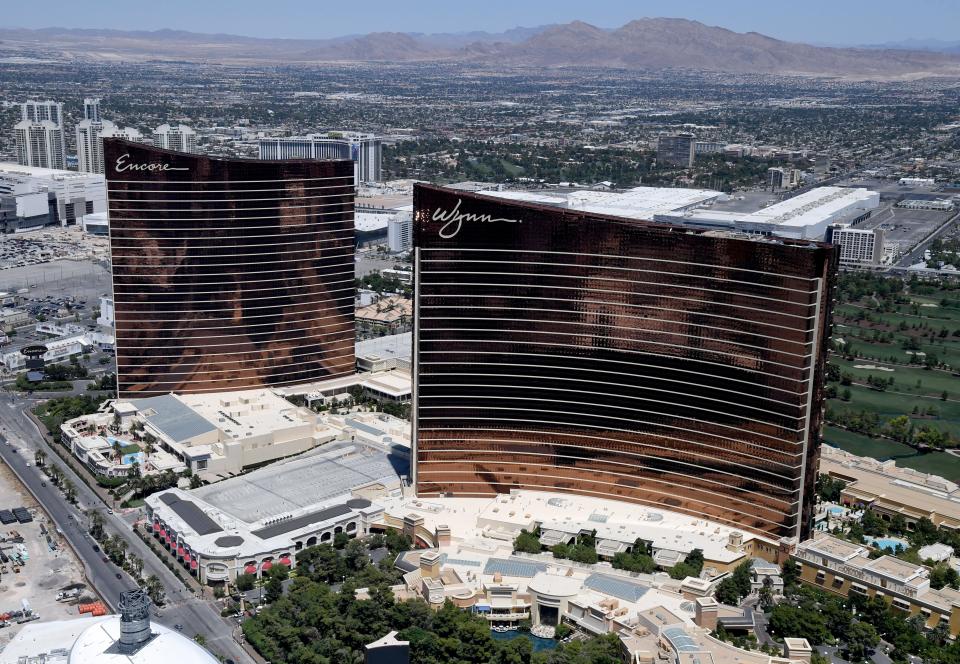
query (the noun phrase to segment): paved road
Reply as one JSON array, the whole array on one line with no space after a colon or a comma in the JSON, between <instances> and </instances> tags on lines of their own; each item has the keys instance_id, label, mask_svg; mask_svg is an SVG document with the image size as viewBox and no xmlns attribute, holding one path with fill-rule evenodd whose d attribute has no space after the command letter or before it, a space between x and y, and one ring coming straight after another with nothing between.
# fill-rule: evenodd
<instances>
[{"instance_id":1,"label":"paved road","mask_svg":"<svg viewBox=\"0 0 960 664\"><path fill-rule=\"evenodd\" d=\"M907 254L906 254L897 262L896 267L904 268L921 261L924 253L934 239L945 233L960 216L960 211L950 217L925 240L921 242Z\"/></svg>"},{"instance_id":2,"label":"paved road","mask_svg":"<svg viewBox=\"0 0 960 664\"><path fill-rule=\"evenodd\" d=\"M128 542L128 552L134 553L144 561L144 577L154 574L162 581L168 602L157 611L156 621L169 627L182 624L186 636L203 635L208 648L240 663L250 664L254 660L234 641L232 635L235 625L224 620L211 602L196 598L130 529L136 514L112 515L90 488L63 463L59 464L76 487L79 507L70 506L60 494L33 465L35 450L42 449L47 452L48 463L59 459L24 411L34 406L36 401L1 397L0 402L0 432L5 440L0 445L0 455L21 477L77 551L87 571L90 582L111 606L115 607L122 590L136 587L136 582L110 562L104 563L101 556L93 551L93 540L86 534L83 510L91 507L103 513L105 528L108 534L119 534Z\"/></svg>"}]
</instances>

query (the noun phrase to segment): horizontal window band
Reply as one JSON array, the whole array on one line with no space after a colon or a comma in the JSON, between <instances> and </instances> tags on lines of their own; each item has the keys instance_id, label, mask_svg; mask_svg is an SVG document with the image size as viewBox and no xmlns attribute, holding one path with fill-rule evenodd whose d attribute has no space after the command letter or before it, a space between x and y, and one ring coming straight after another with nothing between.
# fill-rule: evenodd
<instances>
[{"instance_id":1,"label":"horizontal window band","mask_svg":"<svg viewBox=\"0 0 960 664\"><path fill-rule=\"evenodd\" d=\"M602 426L588 423L580 423L574 424L552 420L531 419L527 418L474 416L463 418L447 416L426 416L419 412L421 405L418 401L415 415L418 435L429 430L445 431L451 429L460 430L472 428L463 426L462 422L480 423L495 422L499 424L504 422L524 424L545 425L552 427L573 427L604 431L615 431L632 435L637 435L644 432L634 429L628 429L606 424ZM748 440L732 438L718 432L704 431L663 423L640 420L623 420L635 424L653 426L694 435L708 437L729 443L748 445L765 449L777 449ZM802 452L805 445L805 440L790 441L766 436L772 440L796 449L798 454ZM452 421L456 423L454 427L442 427L432 426L428 423ZM509 409L522 411L524 409ZM783 453L790 453L784 449Z\"/></svg>"},{"instance_id":2,"label":"horizontal window band","mask_svg":"<svg viewBox=\"0 0 960 664\"><path fill-rule=\"evenodd\" d=\"M251 216L235 214L231 216L221 217L212 217L204 215L197 215L181 218L137 218L118 213L110 217L111 235L114 227L121 230L130 229L123 224L130 222L136 223L151 222L194 221L217 222L234 222L246 220L283 220L288 222L293 219L304 218L311 218L335 215L351 215L331 222L317 222L313 224L301 224L305 225L316 225L329 224L349 221L354 224L353 210L317 212L302 214L284 214ZM189 228L179 227L172 228L166 227L164 228L151 228L147 230L176 232L184 230L193 230ZM247 227L230 226L233 228L244 229L254 229L272 226L282 226L278 223ZM195 230L207 230L205 227ZM219 226L226 227L225 223Z\"/></svg>"},{"instance_id":3,"label":"horizontal window band","mask_svg":"<svg viewBox=\"0 0 960 664\"><path fill-rule=\"evenodd\" d=\"M667 318L656 318L649 316L635 316L623 313L611 314L594 311L580 311L569 309L548 309L529 307L524 308L516 307L482 306L472 305L466 312L463 307L430 305L421 307L420 320L482 320L509 321L522 322L531 321L549 323L586 325L603 327L624 328L622 326L591 322L583 322L579 319L611 318L617 320L627 319L639 321L664 322L672 325L702 328L761 338L765 340L779 341L789 344L804 346L812 345L815 341L798 341L772 336L768 334L681 320L675 320ZM534 319L522 316L507 317L491 316L450 316L449 314L439 317L422 315L424 311L431 313L436 309L452 309L458 312L474 314L487 310L498 313L508 311L560 313L568 316L569 320L559 320L538 318ZM627 328L631 329L649 329L647 328ZM649 307L655 311L659 308ZM749 324L751 321L741 321Z\"/></svg>"},{"instance_id":4,"label":"horizontal window band","mask_svg":"<svg viewBox=\"0 0 960 664\"><path fill-rule=\"evenodd\" d=\"M804 321L815 319L816 315L804 316L712 300L680 297L653 293L639 293L607 289L587 288L576 286L519 285L511 284L489 283L429 282L424 282L420 274L419 291L422 297L461 297L461 294L439 293L430 293L430 288L439 286L464 288L473 293L476 287L495 288L507 288L514 292L523 288L545 291L575 291L579 293L603 293L628 296L636 298L666 299L694 303L701 305L708 304L712 306L733 308ZM498 293L481 293L479 297L498 298ZM534 299L538 296L526 295L527 298Z\"/></svg>"},{"instance_id":5,"label":"horizontal window band","mask_svg":"<svg viewBox=\"0 0 960 664\"><path fill-rule=\"evenodd\" d=\"M419 329L418 334L420 346L430 343L455 344L488 344L541 345L575 348L589 348L595 352L626 353L632 352L643 353L643 351L634 351L630 349L586 347L577 345L558 343L534 342L516 339L466 339L443 337L431 339L427 333L433 331L449 331L447 330L425 330ZM685 346L647 340L638 340L622 339L594 335L594 337L611 340L629 341L638 345L645 345L658 346L696 352L702 354L709 354L742 360L752 363L774 366L802 373L811 368L812 364L805 364L801 366L782 363L760 358L699 348L693 349ZM558 336L584 337L576 334L527 332L522 334L550 334ZM738 369L743 368L733 364L717 364L722 366ZM671 356L689 360L688 356L677 355ZM761 373L768 373L762 369L750 370ZM458 351L462 353L471 351Z\"/></svg>"},{"instance_id":6,"label":"horizontal window band","mask_svg":"<svg viewBox=\"0 0 960 664\"><path fill-rule=\"evenodd\" d=\"M578 298L575 302L581 305L598 305L633 309L665 311L694 316L716 318L748 323L754 325L773 328L806 334L816 333L816 328L803 328L792 326L779 325L754 319L747 319L700 311L693 309L678 309L641 304L614 302L616 301L582 299ZM484 300L488 299L503 300L522 300L526 302L537 300L548 302L557 302L572 303L570 298L554 298L535 296L507 295L499 294L494 296L488 295L474 295L466 294L456 296L462 300ZM417 309L421 312L436 309L446 309L453 308L459 310L465 309L462 305L439 305L422 302L426 298L444 296L419 293L420 297ZM469 309L497 309L500 307L470 304ZM549 309L547 311L565 311ZM573 310L569 310L575 313L580 313Z\"/></svg>"},{"instance_id":7,"label":"horizontal window band","mask_svg":"<svg viewBox=\"0 0 960 664\"><path fill-rule=\"evenodd\" d=\"M577 401L565 399L552 399L526 396L490 395L443 395L423 394L422 387L418 385L418 412L424 409L442 409L461 408L465 409L524 410L524 409L488 404L490 400L526 403L530 402L566 405L607 409L629 413L641 413L682 419L775 439L779 437L712 420L704 420L684 414L675 414L632 407L598 403L590 401ZM806 427L802 426L791 430L787 424L779 424L687 404L682 404L652 399L638 398L635 400L653 404L658 404L675 406L685 411L694 411L751 422L797 434L805 433ZM470 405L457 405L449 406L433 404L429 401L459 399ZM631 421L627 418L590 413L588 415L599 418ZM796 420L799 425L804 418L794 418L784 417L785 420ZM558 411L575 415L579 413L568 411Z\"/></svg>"},{"instance_id":8,"label":"horizontal window band","mask_svg":"<svg viewBox=\"0 0 960 664\"><path fill-rule=\"evenodd\" d=\"M355 248L351 238L315 238L299 241L274 242L238 244L231 243L227 245L221 241L211 246L224 250L228 249L259 248L266 249L272 247L288 248L294 246L303 246L307 249L293 251L304 251L310 248L331 243L341 243L346 240L349 244L339 244L330 248L337 249ZM113 258L132 258L137 255L127 256L117 253L121 250L133 250L141 252L145 249L143 243L135 245L112 245ZM156 239L151 237L150 241L152 246ZM179 238L171 242L182 242ZM167 249L160 246L161 251ZM169 249L175 249L178 247L174 246ZM242 254L246 255L257 255L255 254Z\"/></svg>"},{"instance_id":9,"label":"horizontal window band","mask_svg":"<svg viewBox=\"0 0 960 664\"><path fill-rule=\"evenodd\" d=\"M330 280L328 277L354 273L350 272L340 272L335 275L319 274L308 274L284 277L283 279L233 279L211 282L199 282L191 284L189 288L182 288L175 284L168 285L170 292L157 292L158 284L148 284L153 287L149 290L143 290L142 277L136 275L114 274L115 303L136 304L142 300L130 301L120 300L116 298L117 293L145 296L168 296L182 298L184 294L194 295L210 294L222 296L224 287L235 287L240 284L256 294L280 291L284 294L261 297L243 295L242 302L249 302L258 300L283 298L292 291L311 289L315 295L325 294L356 292L355 278L350 279ZM252 286L258 283L275 283L288 280L299 281L315 281L315 283L307 283L269 287ZM206 285L221 287L216 290L205 291L197 290L193 287ZM137 282L132 283L122 283L129 276L138 276ZM348 287L330 288L342 284L352 284ZM306 294L295 294L291 297L306 297ZM233 277L244 276L241 272ZM221 303L220 299L210 301Z\"/></svg>"},{"instance_id":10,"label":"horizontal window band","mask_svg":"<svg viewBox=\"0 0 960 664\"><path fill-rule=\"evenodd\" d=\"M302 334L289 338L256 340L248 339L234 343L222 343L198 345L172 344L177 341L199 341L205 339L214 339L218 337L177 337L169 339L166 345L150 345L142 344L120 345L121 339L118 339L115 349L118 356L128 350L135 350L145 351L151 349L160 349L169 350L172 346L179 349L198 348L203 348L207 350L209 355L219 355L224 353L212 349L212 347L220 348L240 346L256 346L260 344L278 344L322 346L326 348L331 348L337 343L346 343L347 331L325 334ZM336 337L338 338L321 341L319 337ZM233 335L237 338L243 339L243 335ZM122 339L122 341L134 341L131 339ZM153 340L155 338L148 338L143 341ZM257 352L252 349L245 352Z\"/></svg>"},{"instance_id":11,"label":"horizontal window band","mask_svg":"<svg viewBox=\"0 0 960 664\"><path fill-rule=\"evenodd\" d=\"M123 363L122 366L127 367L126 362L130 362L132 369L143 367L170 367L172 363L166 362L155 364L146 363L147 360L166 358L182 361L205 358L204 354L188 355L180 354L167 356L155 355L131 357L128 361L126 353L122 356L118 354L118 364ZM323 361L343 359L349 360L339 363L344 365L353 363L355 357L353 352L344 353L337 355L324 355L328 352L348 350L345 348L325 348L319 351L311 351L300 353L283 354L284 360L288 362L296 361L294 358L322 356ZM247 356L252 354L248 352L218 353L216 357L216 366L232 364L269 361L270 357L263 352L258 353L256 357L243 359L222 359L236 355ZM229 369L217 369L210 372L217 372L230 371ZM135 373L130 370L125 373Z\"/></svg>"},{"instance_id":12,"label":"horizontal window band","mask_svg":"<svg viewBox=\"0 0 960 664\"><path fill-rule=\"evenodd\" d=\"M191 197L183 199L171 199L167 198L151 199L137 197L121 199L111 195L108 202L120 204L138 205L144 203L190 203L194 204L217 203L233 203L244 204L250 202L279 201L315 199L340 199L349 198L347 202L354 204L352 192L317 194L298 194L281 197L272 197L254 198L245 196L249 191L236 191L237 196L226 198L211 198ZM158 192L144 192L153 194ZM123 192L129 194L129 190ZM189 208L193 210L198 208Z\"/></svg>"},{"instance_id":13,"label":"horizontal window band","mask_svg":"<svg viewBox=\"0 0 960 664\"><path fill-rule=\"evenodd\" d=\"M618 270L634 272L646 272L660 276L673 276L692 279L703 279L749 285L754 287L761 286L766 289L774 289L811 295L818 293L816 289L810 290L793 289L783 286L759 284L755 281L739 280L685 272L671 272L659 270L625 267L621 266L586 264L568 262L564 263L548 262L531 262L523 261L523 265L553 266L562 268L585 269ZM421 264L435 263L452 264L473 264L478 263L498 265L503 265L502 261L474 259L464 258L466 259L420 259ZM424 272L434 273L439 272L425 267ZM631 260L646 260L638 257L630 257ZM448 270L440 272L459 272L459 270ZM469 272L475 274L478 272Z\"/></svg>"},{"instance_id":14,"label":"horizontal window band","mask_svg":"<svg viewBox=\"0 0 960 664\"><path fill-rule=\"evenodd\" d=\"M243 270L232 272L225 272L219 273L227 277L246 276L256 274L274 274L278 272L303 272L306 268L297 268L293 269L264 271L249 271ZM178 274L176 275L156 275L163 278L178 277L183 277L189 279L206 278L214 275L204 274ZM143 276L133 272L119 272L114 272L114 284L117 276L130 277L139 277ZM195 285L206 283L230 283L232 280L225 279L218 282L191 282ZM352 273L345 271L327 274L326 276L331 276ZM339 264L331 267L341 267L349 264ZM117 267L130 268L129 264ZM201 265L197 265L193 267L204 267Z\"/></svg>"},{"instance_id":15,"label":"horizontal window band","mask_svg":"<svg viewBox=\"0 0 960 664\"><path fill-rule=\"evenodd\" d=\"M681 460L675 457L615 451L616 453L628 455L637 459L634 463L622 460L556 454L513 450L510 455L530 456L588 461L625 467L643 469L647 468L641 460L646 459L669 462L698 469L696 472L718 473L752 481L756 483L770 486L777 490L799 495L800 487L793 488L757 479L753 476L758 473L764 473L783 480L799 483L801 477L788 477L761 470L755 467L722 460L715 457L709 457L710 460L732 466L738 466L750 471L751 475L740 474ZM496 455L501 457L492 461L494 463L515 463L502 461L504 450L495 450L473 449L469 451L457 449L436 449L431 447L427 449L418 449L418 464L431 462L468 464L489 462L472 460L468 455ZM468 456L460 459L454 457L448 458L427 459L424 455L441 454L455 454L467 452ZM684 473L668 471L652 466L651 471L688 476ZM612 451L604 448L582 447L583 451L598 452ZM565 469L566 465L535 461L537 463ZM703 480L717 484L723 484L715 480ZM752 490L740 489L750 493L757 493ZM702 479L703 475L689 474ZM798 503L798 498L789 504ZM532 462L515 462L521 464ZM577 447L575 444L566 447Z\"/></svg>"},{"instance_id":16,"label":"horizontal window band","mask_svg":"<svg viewBox=\"0 0 960 664\"><path fill-rule=\"evenodd\" d=\"M784 300L780 298L760 296L741 292L711 289L700 286L692 286L669 283L610 278L606 277L539 273L495 272L471 272L450 270L446 271L430 270L421 270L421 278L436 275L470 275L522 277L537 281L544 279L576 279L591 283L599 281L626 284L650 285L674 289L701 291L710 290L711 295L717 294L733 296L739 298L749 298L757 300L764 300L793 307L809 309L816 306L816 303L800 303ZM535 283L531 284L511 283L506 285L513 287L534 287L553 288L557 286ZM431 285L436 282L427 280L420 283L427 286ZM630 294L640 294L633 291L625 291ZM472 286L472 281L466 283Z\"/></svg>"},{"instance_id":17,"label":"horizontal window band","mask_svg":"<svg viewBox=\"0 0 960 664\"><path fill-rule=\"evenodd\" d=\"M143 206L153 212L164 213L190 213L199 217L208 212L230 212L235 214L248 211L303 209L312 209L326 207L342 207L344 203L339 203L298 205L280 205L260 207L250 207L206 208L200 209L194 208L168 208L162 209L157 206ZM123 208L119 209L110 207L108 211L111 216L116 215L121 219L125 213L141 211L136 208ZM235 203L244 203L243 199L235 199Z\"/></svg>"},{"instance_id":18,"label":"horizontal window band","mask_svg":"<svg viewBox=\"0 0 960 664\"><path fill-rule=\"evenodd\" d=\"M624 395L625 391L632 390L656 391L660 393L709 401L724 405L772 414L776 416L795 419L803 419L805 415L793 416L758 407L697 394L663 389L659 386L618 383L579 379L560 375L547 377L511 374L437 374L418 371L418 385L421 392L425 389L448 389L452 387L479 387L495 389L543 390L605 395L610 397L635 399L636 397ZM597 392L575 389L520 385L508 385L500 383L468 383L461 380L464 376L483 377L534 379L541 379L558 383L584 383L604 385L616 388L626 388L616 392ZM456 382L435 382L422 380L427 376L456 376ZM693 384L649 376L654 382L670 382L688 386ZM797 404L782 404L792 409L805 412L805 406ZM750 400L755 397L738 393Z\"/></svg>"},{"instance_id":19,"label":"horizontal window band","mask_svg":"<svg viewBox=\"0 0 960 664\"><path fill-rule=\"evenodd\" d=\"M295 378L276 382L265 380L254 381L247 385L241 385L232 387L226 390L222 385L217 386L216 383L226 382L219 380L195 380L182 382L154 383L144 381L126 384L118 388L122 399L131 399L140 398L154 393L167 394L174 392L181 394L233 391L245 389L266 389L284 387L294 387L302 383L302 379ZM350 372L338 372L324 375L323 379L334 379L349 375ZM236 383L238 379L227 379L232 383ZM197 385L212 385L209 387L197 387ZM133 389L142 387L145 389Z\"/></svg>"},{"instance_id":20,"label":"horizontal window band","mask_svg":"<svg viewBox=\"0 0 960 664\"><path fill-rule=\"evenodd\" d=\"M124 340L135 339L139 342L158 340L180 341L187 340L241 338L247 338L257 342L253 337L269 336L270 337L289 334L297 332L311 332L318 329L333 327L346 328L337 331L319 334L305 335L301 338L316 338L342 335L348 332L354 332L351 323L347 322L339 325L314 326L284 329L270 330L262 332L243 332L237 331L233 333L206 335L193 334L194 328L183 328L171 330L174 334L168 336L164 335L157 336L123 335ZM237 330L241 327L245 330L248 326L239 325L229 328L201 328L205 329L218 329ZM152 329L142 329L143 332L157 332L162 330ZM298 321L296 323L309 323L310 321ZM124 329L125 333L131 331ZM132 346L121 346L125 348Z\"/></svg>"},{"instance_id":21,"label":"horizontal window band","mask_svg":"<svg viewBox=\"0 0 960 664\"><path fill-rule=\"evenodd\" d=\"M269 369L276 368L290 368L283 365L268 368L262 367L214 370L198 372L185 372L194 375L201 375L230 373L232 377L224 378L209 378L204 380L212 380L241 380L263 376L288 376L315 372L321 369L325 371L330 369L344 367L352 367L352 363L340 363L330 364L324 359L313 362L319 366L310 368L299 368L292 371L276 372ZM145 382L150 382L158 384L171 384L178 381L142 380L134 380L136 374L129 372L121 376L120 384L129 385ZM245 372L254 372L253 376L236 376ZM351 373L348 369L344 368L339 373ZM158 378L168 377L162 374Z\"/></svg>"},{"instance_id":22,"label":"horizontal window band","mask_svg":"<svg viewBox=\"0 0 960 664\"><path fill-rule=\"evenodd\" d=\"M471 451L481 449L477 446L490 442L515 445L581 447L585 449L613 451L625 454L634 454L628 451L601 446L604 442L624 446L657 448L656 442L663 449L687 453L693 456L720 459L714 453L725 453L783 467L784 472L791 471L799 476L802 471L802 450L791 453L750 443L741 443L745 447L754 448L754 452L740 451L727 446L711 445L702 441L695 441L649 432L633 432L633 436L653 437L656 441L643 442L605 436L591 435L574 431L566 432L537 429L490 429L465 426L455 429L420 427L417 435L418 451L436 451L431 445L444 445L453 442L469 442L472 446ZM510 433L543 436L543 439L529 440L514 438L496 438L491 436L502 435ZM774 453L779 457L794 458L795 464L778 461L761 454ZM759 468L758 471L781 477L785 474ZM663 443L658 441L669 441L684 447L663 447ZM561 437L575 439L568 442L554 437ZM456 438L438 434L459 434ZM705 449L711 452L699 453L698 449ZM697 451L688 447L697 446ZM434 438L430 434L437 434ZM585 440L592 444L585 444Z\"/></svg>"},{"instance_id":23,"label":"horizontal window band","mask_svg":"<svg viewBox=\"0 0 960 664\"><path fill-rule=\"evenodd\" d=\"M235 263L194 263L193 267L200 267L204 268L243 265L259 265L293 263L298 263L306 261L315 261L341 259L348 255L344 254L331 256L308 256L286 259L279 259L271 261L250 261ZM137 268L151 269L155 270L167 267L182 268L184 264L160 264L152 263L150 264L130 264L123 266L128 269ZM342 267L355 264L351 262L341 262L329 265L308 266L308 269L326 269L334 267ZM203 257L193 256L180 257L187 260L195 260ZM155 257L143 255L141 260ZM176 256L163 256L169 258L176 258ZM290 271L288 270L274 270L278 271Z\"/></svg>"},{"instance_id":24,"label":"horizontal window band","mask_svg":"<svg viewBox=\"0 0 960 664\"><path fill-rule=\"evenodd\" d=\"M331 315L314 317L309 320L345 319L334 324L341 324L354 325L354 318L352 314L330 313L331 307L325 307L322 309L288 312L294 314L329 313ZM144 323L172 323L176 325L183 324L183 317L156 319L145 319L137 317L132 321L138 324L135 329L142 329ZM285 311L280 311L278 307L268 307L273 313L253 315L245 313L253 308L244 306L243 320L259 318L276 318L282 315ZM203 322L211 322L220 320L227 321L235 320L231 315L223 318L191 318L190 323ZM191 324L191 329L215 329L231 327L224 325L209 327L199 327ZM246 327L253 327L263 325L273 325L277 323L242 323ZM195 309L185 313L198 313ZM115 329L128 329L119 327L115 324ZM225 309L222 311L231 311L234 309ZM205 313L212 310L204 310ZM241 323L233 323L237 325Z\"/></svg>"},{"instance_id":25,"label":"horizontal window band","mask_svg":"<svg viewBox=\"0 0 960 664\"><path fill-rule=\"evenodd\" d=\"M591 330L602 328L613 330L635 331L640 335L668 335L681 337L760 351L764 353L784 355L805 360L812 357L811 353L799 354L781 350L767 346L757 346L720 338L687 334L680 332L610 325L585 321L546 321L534 319L509 319L503 318L487 319L465 318L456 320L488 320L531 323L537 324L578 325L587 328L586 333L570 332L562 332L550 330L515 330L508 328L457 328L423 326L422 321L441 321L446 322L453 319L420 316L422 334L429 336L434 332L495 332L505 334L516 333L520 335L533 334L583 337L587 333L595 338L622 341L661 344L641 337L626 337L591 334ZM729 354L704 346L690 346L690 348L705 352L714 352L722 354ZM649 319L653 322L669 322L653 319ZM742 356L756 358L751 356Z\"/></svg>"},{"instance_id":26,"label":"horizontal window band","mask_svg":"<svg viewBox=\"0 0 960 664\"><path fill-rule=\"evenodd\" d=\"M515 461L502 459L486 461L431 459L418 458L418 473L469 473L477 475L487 472L502 474L514 474L509 470L484 471L485 464L513 466L552 466L556 471L569 470L635 478L639 477L649 481L669 483L665 480L656 480L648 478L642 471L648 471L658 476L664 476L689 478L697 481L701 484L685 484L681 482L675 482L675 486L682 486L690 490L713 495L723 495L715 489L719 487L731 487L743 501L749 500L749 496L760 496L772 502L776 502L778 507L764 507L772 512L785 512L799 503L797 497L790 501L789 497L797 496L799 489L789 489L782 487L773 487L769 493L738 487L715 480L706 479L702 476L653 468L623 464L626 468L618 470L624 471L557 465L532 461ZM478 471L429 470L425 467L443 464L461 466L472 465L481 467ZM780 497L774 496L774 492L792 495ZM633 473L624 472L628 469L633 469ZM741 479L750 479L734 475Z\"/></svg>"},{"instance_id":27,"label":"horizontal window band","mask_svg":"<svg viewBox=\"0 0 960 664\"><path fill-rule=\"evenodd\" d=\"M545 377L555 377L567 380L570 373L579 372L609 374L622 377L625 375L624 370L615 371L590 367L582 367L497 362L486 366L496 366L538 368L554 370L558 372ZM435 366L455 366L459 369L470 368L467 362L447 362L425 361L420 357L418 364L418 376L445 376L449 374L466 376L509 375L515 374L497 374L475 373L458 371L452 372L432 372L428 369ZM806 408L806 402L800 404L782 401L765 396L731 390L711 385L701 385L712 390L721 391L793 407ZM597 360L604 362L644 368L690 374L702 379L703 373L687 369L669 368L657 365L608 360ZM794 396L805 396L805 393L799 393L733 378L723 377L723 382L734 382L765 389L772 389ZM665 378L656 375L629 373L629 377L648 378L690 385L690 381ZM565 356L539 355L537 357L570 359ZM592 382L604 382L585 379L569 378L569 380ZM523 357L523 353L502 353L506 355L515 355ZM531 374L519 374L520 377Z\"/></svg>"},{"instance_id":28,"label":"horizontal window band","mask_svg":"<svg viewBox=\"0 0 960 664\"><path fill-rule=\"evenodd\" d=\"M315 181L346 180L350 183L342 186L353 186L354 176L351 170L350 174L316 177L306 177L290 176L274 179L248 180L214 180L208 179L197 181L173 179L167 180L157 180L145 179L125 180L106 178L107 185L111 185L115 183L149 184L165 185L170 184L222 184L267 183L279 182L286 183ZM343 161L353 164L352 160L329 160L333 161Z\"/></svg>"},{"instance_id":29,"label":"horizontal window band","mask_svg":"<svg viewBox=\"0 0 960 664\"><path fill-rule=\"evenodd\" d=\"M567 348L591 351L595 353L598 349L594 347L572 344L561 344L527 341L519 342L515 340L508 341L486 340L457 340L458 343L469 343L510 344L515 347L522 346L531 346L557 348ZM768 376L766 371L684 356L669 356L681 361L720 367L725 371L732 370ZM429 342L421 337L419 341L420 347L415 346L414 353L415 357L424 354L432 353L439 354L453 354L461 356L465 354L490 355L498 355L503 353L496 351L475 350L469 351L458 350L454 351L423 350L422 345ZM622 355L626 354L657 357L661 354L625 349L617 349L616 353ZM806 384L810 378L792 378L778 374L777 379L802 384ZM452 340L444 339L439 339L432 342L449 345ZM603 361L603 358L589 357L595 361ZM802 373L802 369L791 367ZM418 329L415 337L421 333ZM804 391L810 388L804 385ZM711 374L721 377L719 374Z\"/></svg>"},{"instance_id":30,"label":"horizontal window band","mask_svg":"<svg viewBox=\"0 0 960 664\"><path fill-rule=\"evenodd\" d=\"M661 264L691 265L704 268L756 274L773 277L778 281L785 279L820 283L820 277L812 276L808 277L785 274L781 272L770 272L714 263L703 263L661 258L578 252L570 252L533 249L466 248L459 247L453 248L419 246L419 250L422 254L446 252L457 255L475 253L517 253L556 256L581 256L628 261L642 261Z\"/></svg>"},{"instance_id":31,"label":"horizontal window band","mask_svg":"<svg viewBox=\"0 0 960 664\"><path fill-rule=\"evenodd\" d=\"M220 189L216 190L208 189L183 189L179 190L163 189L157 189L139 190L127 188L118 188L112 193L119 194L139 194L144 193L151 194L162 193L166 194L175 193L197 194L228 193L271 192L280 192L289 191L290 187L283 187L279 188L253 189L248 188L238 189ZM325 186L301 187L294 187L301 191L314 190L341 189L354 189L352 184L336 184ZM343 179L347 176L341 176L335 179ZM277 182L286 182L282 180Z\"/></svg>"}]
</instances>

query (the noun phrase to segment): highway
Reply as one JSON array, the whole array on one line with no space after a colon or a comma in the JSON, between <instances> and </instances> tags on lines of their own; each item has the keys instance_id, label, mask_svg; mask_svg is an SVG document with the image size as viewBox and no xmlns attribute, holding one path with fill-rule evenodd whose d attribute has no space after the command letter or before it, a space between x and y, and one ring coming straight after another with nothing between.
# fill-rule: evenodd
<instances>
[{"instance_id":1,"label":"highway","mask_svg":"<svg viewBox=\"0 0 960 664\"><path fill-rule=\"evenodd\" d=\"M188 590L130 528L136 514L129 515L126 520L117 514L112 514L82 479L61 461L25 413L40 401L10 396L0 397L0 455L30 490L77 553L85 569L90 583L114 610L122 591L136 587L135 581L93 549L95 543L86 531L86 518L82 512L89 508L99 510L104 518L104 527L108 534L119 534L128 542L128 552L134 553L144 561L143 576L156 575L163 584L167 600L164 606L156 610L156 621L169 627L183 625L183 633L191 637L200 633L212 651L240 663L251 664L255 661L231 638L237 624L220 617L217 607ZM47 463L58 462L65 474L75 485L79 506L69 505L61 494L34 465L34 451L42 448L47 454Z\"/></svg>"}]
</instances>

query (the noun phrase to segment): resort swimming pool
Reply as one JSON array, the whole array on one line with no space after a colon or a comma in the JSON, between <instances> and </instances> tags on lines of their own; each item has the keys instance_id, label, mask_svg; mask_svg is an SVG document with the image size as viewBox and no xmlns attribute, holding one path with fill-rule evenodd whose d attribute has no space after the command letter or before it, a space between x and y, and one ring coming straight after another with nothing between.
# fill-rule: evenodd
<instances>
[{"instance_id":1,"label":"resort swimming pool","mask_svg":"<svg viewBox=\"0 0 960 664\"><path fill-rule=\"evenodd\" d=\"M527 632L514 631L504 632L498 632L492 631L491 636L496 640L510 640L521 637L526 638L531 641L534 652L554 649L558 644L557 640L537 637Z\"/></svg>"},{"instance_id":2,"label":"resort swimming pool","mask_svg":"<svg viewBox=\"0 0 960 664\"><path fill-rule=\"evenodd\" d=\"M898 545L904 549L909 548L909 543L905 540L899 538L891 537L876 538L874 537L865 537L866 541L882 551L889 548L895 552Z\"/></svg>"}]
</instances>

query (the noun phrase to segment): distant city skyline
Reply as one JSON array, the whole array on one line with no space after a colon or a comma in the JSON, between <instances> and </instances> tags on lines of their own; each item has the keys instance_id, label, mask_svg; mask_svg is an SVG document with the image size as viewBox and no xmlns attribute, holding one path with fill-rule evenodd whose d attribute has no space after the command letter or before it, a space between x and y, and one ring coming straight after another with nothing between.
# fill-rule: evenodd
<instances>
[{"instance_id":1,"label":"distant city skyline","mask_svg":"<svg viewBox=\"0 0 960 664\"><path fill-rule=\"evenodd\" d=\"M474 5L458 5L455 12L448 2L424 0L411 6L377 0L366 3L361 21L353 6L315 5L304 0L281 0L271 3L269 16L264 16L262 3L245 0L222 3L197 3L184 0L167 0L162 18L158 18L155 6L105 0L91 5L52 0L41 13L24 4L7 7L6 26L36 29L50 27L133 30L161 28L273 38L329 38L383 31L440 33L477 31L500 32L516 27L529 27L580 20L602 27L613 28L642 17L668 17L685 18L741 32L755 31L779 39L816 44L854 45L915 40L960 41L954 26L960 24L960 5L949 0L916 0L905 13L902 3L891 0L847 0L842 3L814 0L798 5L779 3L760 4L738 0L720 3L697 0L678 0L668 3L645 0L588 5L570 0L560 0L519 3L496 0Z\"/></svg>"}]
</instances>

